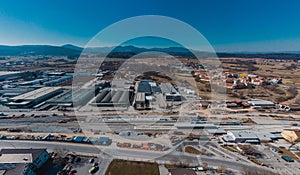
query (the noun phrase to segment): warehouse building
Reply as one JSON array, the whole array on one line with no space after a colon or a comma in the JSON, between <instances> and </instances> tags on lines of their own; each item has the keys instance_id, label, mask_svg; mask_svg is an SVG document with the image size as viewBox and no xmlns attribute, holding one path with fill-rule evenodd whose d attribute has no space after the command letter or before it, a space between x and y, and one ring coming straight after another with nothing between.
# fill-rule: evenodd
<instances>
[{"instance_id":1,"label":"warehouse building","mask_svg":"<svg viewBox=\"0 0 300 175\"><path fill-rule=\"evenodd\" d=\"M36 171L42 167L46 162L49 158L50 156L46 149L2 149L0 152L0 172L4 175L37 175Z\"/></svg>"},{"instance_id":2,"label":"warehouse building","mask_svg":"<svg viewBox=\"0 0 300 175\"><path fill-rule=\"evenodd\" d=\"M3 95L9 93L14 93L21 94L26 93L35 89L31 87L11 87L9 88L0 89L0 95Z\"/></svg>"},{"instance_id":3,"label":"warehouse building","mask_svg":"<svg viewBox=\"0 0 300 175\"><path fill-rule=\"evenodd\" d=\"M72 94L72 90L71 89L67 89L65 90L60 94L46 101L47 104L55 106L60 106L69 107L73 106Z\"/></svg>"},{"instance_id":4,"label":"warehouse building","mask_svg":"<svg viewBox=\"0 0 300 175\"><path fill-rule=\"evenodd\" d=\"M177 128L173 126L163 126L147 125L136 125L138 126L134 126L134 130L141 131L164 131L177 130Z\"/></svg>"},{"instance_id":5,"label":"warehouse building","mask_svg":"<svg viewBox=\"0 0 300 175\"><path fill-rule=\"evenodd\" d=\"M90 102L90 105L95 106L101 107L101 106L105 107L106 106L119 106L126 107L130 105L130 102L133 94L132 91L126 90L116 90L106 89L102 91Z\"/></svg>"},{"instance_id":6,"label":"warehouse building","mask_svg":"<svg viewBox=\"0 0 300 175\"><path fill-rule=\"evenodd\" d=\"M145 79L143 79L139 81L136 85L136 92L139 93L145 93L147 97L148 96L149 96L155 93L161 93L161 91L160 87L158 87L156 83L151 80Z\"/></svg>"},{"instance_id":7,"label":"warehouse building","mask_svg":"<svg viewBox=\"0 0 300 175\"><path fill-rule=\"evenodd\" d=\"M227 142L242 143L251 143L258 144L262 141L273 142L273 141L281 138L281 136L279 135L267 132L257 132L241 130L242 131L227 131L227 135L223 135L223 140Z\"/></svg>"},{"instance_id":8,"label":"warehouse building","mask_svg":"<svg viewBox=\"0 0 300 175\"><path fill-rule=\"evenodd\" d=\"M250 131L227 131L227 135L224 135L223 138L226 142L245 143L260 143L260 140L257 135Z\"/></svg>"},{"instance_id":9,"label":"warehouse building","mask_svg":"<svg viewBox=\"0 0 300 175\"><path fill-rule=\"evenodd\" d=\"M145 95L151 95L152 93L151 87L149 83L147 82L140 82L139 84L138 82L137 93L145 93Z\"/></svg>"},{"instance_id":10,"label":"warehouse building","mask_svg":"<svg viewBox=\"0 0 300 175\"><path fill-rule=\"evenodd\" d=\"M216 125L204 122L189 122L191 123L185 122L181 122L183 123L176 123L174 126L179 129L218 129L218 127Z\"/></svg>"},{"instance_id":11,"label":"warehouse building","mask_svg":"<svg viewBox=\"0 0 300 175\"><path fill-rule=\"evenodd\" d=\"M20 78L30 72L26 72L10 71L0 71L0 81L11 80Z\"/></svg>"},{"instance_id":12,"label":"warehouse building","mask_svg":"<svg viewBox=\"0 0 300 175\"><path fill-rule=\"evenodd\" d=\"M249 100L247 103L251 105L255 108L271 108L275 107L275 103L274 103L270 101L257 99L252 99L254 100Z\"/></svg>"},{"instance_id":13,"label":"warehouse building","mask_svg":"<svg viewBox=\"0 0 300 175\"><path fill-rule=\"evenodd\" d=\"M160 93L162 92L155 82L152 81L154 80L142 79L140 81L136 83L135 90L136 93L134 103L134 107L139 110L146 109L150 109L151 107L151 103L149 102L153 101L154 97L155 94Z\"/></svg>"},{"instance_id":14,"label":"warehouse building","mask_svg":"<svg viewBox=\"0 0 300 175\"><path fill-rule=\"evenodd\" d=\"M160 86L161 90L163 94L170 93L178 93L178 92L171 83L161 83Z\"/></svg>"},{"instance_id":15,"label":"warehouse building","mask_svg":"<svg viewBox=\"0 0 300 175\"><path fill-rule=\"evenodd\" d=\"M65 72L51 71L53 72L48 72L46 73L48 77L49 76L62 76L66 75L66 72Z\"/></svg>"},{"instance_id":16,"label":"warehouse building","mask_svg":"<svg viewBox=\"0 0 300 175\"><path fill-rule=\"evenodd\" d=\"M50 81L44 83L45 86L55 86L64 85L70 83L71 83L71 82L73 78L73 76L71 75L67 75Z\"/></svg>"},{"instance_id":17,"label":"warehouse building","mask_svg":"<svg viewBox=\"0 0 300 175\"><path fill-rule=\"evenodd\" d=\"M145 109L146 107L146 94L143 92L144 93L138 92L135 97L136 97L135 100L135 108L138 109Z\"/></svg>"},{"instance_id":18,"label":"warehouse building","mask_svg":"<svg viewBox=\"0 0 300 175\"><path fill-rule=\"evenodd\" d=\"M72 94L72 89L66 89L60 94L46 101L47 104L55 106L66 107L70 107L74 106L85 105L89 100L93 98L95 94L95 90L93 89L88 89L74 88Z\"/></svg>"},{"instance_id":19,"label":"warehouse building","mask_svg":"<svg viewBox=\"0 0 300 175\"><path fill-rule=\"evenodd\" d=\"M112 106L119 107L127 107L132 104L133 98L133 83L129 81L119 80L115 80L110 83L110 85L106 82L102 82L101 85L99 83L99 88L100 92L99 93L89 104L93 106L104 107L114 107Z\"/></svg>"},{"instance_id":20,"label":"warehouse building","mask_svg":"<svg viewBox=\"0 0 300 175\"><path fill-rule=\"evenodd\" d=\"M171 83L161 83L160 86L161 92L162 92L164 96L166 101L181 101L181 95L174 87Z\"/></svg>"},{"instance_id":21,"label":"warehouse building","mask_svg":"<svg viewBox=\"0 0 300 175\"><path fill-rule=\"evenodd\" d=\"M5 105L9 106L11 108L30 108L38 104L47 100L52 97L61 93L62 92L62 88L58 87L43 87L26 93L9 99L10 102Z\"/></svg>"},{"instance_id":22,"label":"warehouse building","mask_svg":"<svg viewBox=\"0 0 300 175\"><path fill-rule=\"evenodd\" d=\"M46 80L43 79L34 79L36 80L21 82L23 83L19 83L20 86L30 86L34 85L41 84Z\"/></svg>"}]
</instances>

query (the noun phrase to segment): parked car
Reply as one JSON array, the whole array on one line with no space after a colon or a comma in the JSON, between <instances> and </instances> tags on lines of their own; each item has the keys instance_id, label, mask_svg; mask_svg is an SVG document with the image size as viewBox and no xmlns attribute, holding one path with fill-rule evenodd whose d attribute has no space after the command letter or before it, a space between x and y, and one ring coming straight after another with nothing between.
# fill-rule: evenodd
<instances>
[{"instance_id":1,"label":"parked car","mask_svg":"<svg viewBox=\"0 0 300 175\"><path fill-rule=\"evenodd\" d=\"M81 158L79 157L77 157L73 160L78 163L79 162L81 161Z\"/></svg>"},{"instance_id":2,"label":"parked car","mask_svg":"<svg viewBox=\"0 0 300 175\"><path fill-rule=\"evenodd\" d=\"M89 163L94 163L94 159L92 158L93 159L89 159Z\"/></svg>"},{"instance_id":3,"label":"parked car","mask_svg":"<svg viewBox=\"0 0 300 175\"><path fill-rule=\"evenodd\" d=\"M294 162L294 161L291 157L284 155L285 156L281 156L281 158L288 162Z\"/></svg>"},{"instance_id":4,"label":"parked car","mask_svg":"<svg viewBox=\"0 0 300 175\"><path fill-rule=\"evenodd\" d=\"M93 166L89 171L90 174L94 174L95 173L99 170L99 166Z\"/></svg>"}]
</instances>

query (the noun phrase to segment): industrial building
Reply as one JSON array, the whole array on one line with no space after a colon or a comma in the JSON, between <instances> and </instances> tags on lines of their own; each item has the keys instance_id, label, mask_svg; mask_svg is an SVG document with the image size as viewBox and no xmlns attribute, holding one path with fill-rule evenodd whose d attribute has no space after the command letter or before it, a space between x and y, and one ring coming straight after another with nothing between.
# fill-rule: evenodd
<instances>
[{"instance_id":1,"label":"industrial building","mask_svg":"<svg viewBox=\"0 0 300 175\"><path fill-rule=\"evenodd\" d=\"M35 89L31 87L11 87L9 88L3 88L1 89L0 87L0 95L6 96L4 95L6 94L13 93L21 95L20 94L26 93Z\"/></svg>"},{"instance_id":2,"label":"industrial building","mask_svg":"<svg viewBox=\"0 0 300 175\"><path fill-rule=\"evenodd\" d=\"M28 73L30 72L26 72L10 71L0 71L0 81L10 80L17 79L27 74Z\"/></svg>"},{"instance_id":3,"label":"industrial building","mask_svg":"<svg viewBox=\"0 0 300 175\"><path fill-rule=\"evenodd\" d=\"M161 83L160 86L161 90L163 94L168 93L178 93L178 92L171 83Z\"/></svg>"},{"instance_id":4,"label":"industrial building","mask_svg":"<svg viewBox=\"0 0 300 175\"><path fill-rule=\"evenodd\" d=\"M133 89L133 83L129 81L119 80L113 80L108 86L107 82L103 82L99 84L99 88L97 88L101 91L96 96L89 104L93 106L104 107L113 107L111 106L120 107L127 107L131 105L133 100L133 94L134 96Z\"/></svg>"},{"instance_id":5,"label":"industrial building","mask_svg":"<svg viewBox=\"0 0 300 175\"><path fill-rule=\"evenodd\" d=\"M141 131L165 131L176 130L177 128L173 126L163 126L147 125L136 125L138 126L134 126L134 130Z\"/></svg>"},{"instance_id":6,"label":"industrial building","mask_svg":"<svg viewBox=\"0 0 300 175\"><path fill-rule=\"evenodd\" d=\"M73 76L71 75L65 75L67 76L63 76L59 78L49 81L44 83L45 86L57 86L66 84L71 82L73 78Z\"/></svg>"},{"instance_id":7,"label":"industrial building","mask_svg":"<svg viewBox=\"0 0 300 175\"><path fill-rule=\"evenodd\" d=\"M248 131L229 131L226 133L228 134L223 136L224 141L228 142L243 143L260 143L260 139L252 132Z\"/></svg>"},{"instance_id":8,"label":"industrial building","mask_svg":"<svg viewBox=\"0 0 300 175\"><path fill-rule=\"evenodd\" d=\"M152 93L151 87L150 84L145 82L143 83L139 82L141 83L138 84L137 93L145 93L147 95L151 95Z\"/></svg>"},{"instance_id":9,"label":"industrial building","mask_svg":"<svg viewBox=\"0 0 300 175\"><path fill-rule=\"evenodd\" d=\"M46 149L2 149L0 152L0 173L4 175L36 175L36 171L44 165L49 158L50 156Z\"/></svg>"},{"instance_id":10,"label":"industrial building","mask_svg":"<svg viewBox=\"0 0 300 175\"><path fill-rule=\"evenodd\" d=\"M67 73L65 72L51 71L53 72L48 72L46 73L48 77L49 76L63 76Z\"/></svg>"},{"instance_id":11,"label":"industrial building","mask_svg":"<svg viewBox=\"0 0 300 175\"><path fill-rule=\"evenodd\" d=\"M158 85L154 82L148 82L151 88L152 93L161 93L161 90L159 86L156 86Z\"/></svg>"},{"instance_id":12,"label":"industrial building","mask_svg":"<svg viewBox=\"0 0 300 175\"><path fill-rule=\"evenodd\" d=\"M247 103L251 105L256 108L271 108L275 107L275 103L274 103L270 101L257 99L252 99L254 100L249 100Z\"/></svg>"},{"instance_id":13,"label":"industrial building","mask_svg":"<svg viewBox=\"0 0 300 175\"><path fill-rule=\"evenodd\" d=\"M62 92L62 88L58 87L43 87L26 93L9 99L10 102L5 105L9 106L11 108L30 108L50 98L55 96Z\"/></svg>"},{"instance_id":14,"label":"industrial building","mask_svg":"<svg viewBox=\"0 0 300 175\"><path fill-rule=\"evenodd\" d=\"M223 140L227 142L244 143L252 143L257 144L261 142L262 141L266 141L271 142L273 141L281 138L281 136L279 135L267 132L257 132L241 130L242 131L227 131L227 135L223 135Z\"/></svg>"},{"instance_id":15,"label":"industrial building","mask_svg":"<svg viewBox=\"0 0 300 175\"><path fill-rule=\"evenodd\" d=\"M146 106L146 95L143 91L143 93L139 92L136 94L135 103L135 108L138 109L144 109Z\"/></svg>"},{"instance_id":16,"label":"industrial building","mask_svg":"<svg viewBox=\"0 0 300 175\"><path fill-rule=\"evenodd\" d=\"M218 127L216 125L204 122L189 122L191 123L185 122L181 122L183 123L175 123L177 124L173 125L179 129L218 129Z\"/></svg>"},{"instance_id":17,"label":"industrial building","mask_svg":"<svg viewBox=\"0 0 300 175\"><path fill-rule=\"evenodd\" d=\"M43 83L45 80L43 79L34 79L36 80L21 82L23 83L19 83L20 86L30 86Z\"/></svg>"},{"instance_id":18,"label":"industrial building","mask_svg":"<svg viewBox=\"0 0 300 175\"><path fill-rule=\"evenodd\" d=\"M72 90L71 89L67 89L65 90L60 94L46 101L47 104L57 106L62 106L69 107L73 106L72 94Z\"/></svg>"},{"instance_id":19,"label":"industrial building","mask_svg":"<svg viewBox=\"0 0 300 175\"><path fill-rule=\"evenodd\" d=\"M93 89L88 89L74 88L72 94L72 89L66 89L60 94L46 101L47 104L55 106L65 107L69 107L82 105L86 104L89 100L93 98L95 94L95 90Z\"/></svg>"},{"instance_id":20,"label":"industrial building","mask_svg":"<svg viewBox=\"0 0 300 175\"><path fill-rule=\"evenodd\" d=\"M139 110L144 109L150 109L150 101L154 100L153 99L153 97L156 93L160 93L161 91L159 87L157 87L156 83L151 80L143 79L136 83L135 90L136 93L134 103L134 107Z\"/></svg>"},{"instance_id":21,"label":"industrial building","mask_svg":"<svg viewBox=\"0 0 300 175\"><path fill-rule=\"evenodd\" d=\"M164 96L166 101L181 101L181 95L175 88L171 83L161 83L160 86L161 92L162 92Z\"/></svg>"},{"instance_id":22,"label":"industrial building","mask_svg":"<svg viewBox=\"0 0 300 175\"><path fill-rule=\"evenodd\" d=\"M133 92L128 90L118 90L106 89L102 91L90 102L90 105L95 106L121 106L126 107L130 105L131 97L132 99Z\"/></svg>"},{"instance_id":23,"label":"industrial building","mask_svg":"<svg viewBox=\"0 0 300 175\"><path fill-rule=\"evenodd\" d=\"M136 85L136 92L139 93L145 93L146 96L149 96L156 93L161 93L161 91L160 87L158 87L156 83L151 80L145 79L143 79L139 81Z\"/></svg>"}]
</instances>

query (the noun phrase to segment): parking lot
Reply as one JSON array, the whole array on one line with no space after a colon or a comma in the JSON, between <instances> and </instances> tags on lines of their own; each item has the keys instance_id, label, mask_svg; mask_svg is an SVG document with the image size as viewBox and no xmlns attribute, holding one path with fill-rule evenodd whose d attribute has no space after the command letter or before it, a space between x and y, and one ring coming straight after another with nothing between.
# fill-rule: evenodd
<instances>
[{"instance_id":1,"label":"parking lot","mask_svg":"<svg viewBox=\"0 0 300 175\"><path fill-rule=\"evenodd\" d=\"M100 158L96 158L92 159L95 161L90 162L91 158L81 158L79 162L78 160L76 161L75 159L74 163L71 164L73 172L74 171L75 171L74 175L80 175L89 174L89 170L91 169L94 164L98 164L98 167L101 163L102 159ZM98 175L100 171L99 170L95 173L93 174Z\"/></svg>"}]
</instances>

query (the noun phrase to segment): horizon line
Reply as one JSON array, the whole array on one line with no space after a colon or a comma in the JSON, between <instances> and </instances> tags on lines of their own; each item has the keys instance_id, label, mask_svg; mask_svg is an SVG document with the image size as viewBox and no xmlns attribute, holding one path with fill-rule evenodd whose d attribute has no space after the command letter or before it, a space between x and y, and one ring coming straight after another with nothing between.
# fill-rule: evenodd
<instances>
[{"instance_id":1,"label":"horizon line","mask_svg":"<svg viewBox=\"0 0 300 175\"><path fill-rule=\"evenodd\" d=\"M280 54L278 53L293 54L300 54L300 50L293 50L269 51L252 51L242 50L244 51L238 50L235 51L231 50L220 50L213 47L216 52L207 51L203 51L194 49L191 48L191 49L181 46L152 46L124 45L120 45L121 47L125 47L132 46L137 48L152 49L165 49L174 47L175 48L185 48L188 50L192 50L198 52L217 53L225 53L244 54L262 54L275 53ZM101 46L85 47L79 44L66 43L64 44L55 44L47 43L49 44L43 43L39 43L35 44L0 44L0 46L16 47L21 46L45 46L62 47L68 45L70 45L81 48L81 49L92 48L103 48L118 47L117 45Z\"/></svg>"}]
</instances>

